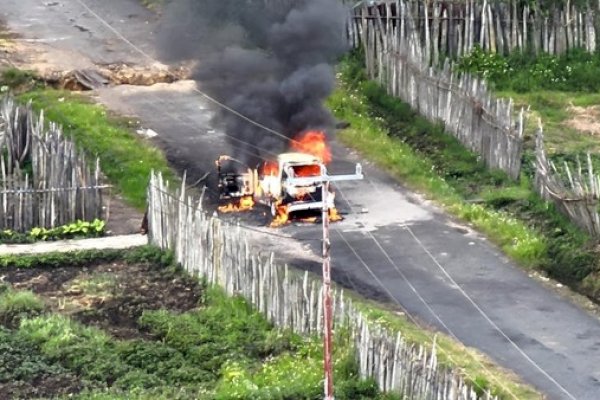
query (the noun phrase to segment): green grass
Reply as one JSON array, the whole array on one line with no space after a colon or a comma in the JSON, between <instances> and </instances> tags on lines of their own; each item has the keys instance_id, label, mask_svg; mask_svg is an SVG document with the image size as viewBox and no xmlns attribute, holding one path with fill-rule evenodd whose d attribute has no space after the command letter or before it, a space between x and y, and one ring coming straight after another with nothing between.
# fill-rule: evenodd
<instances>
[{"instance_id":1,"label":"green grass","mask_svg":"<svg viewBox=\"0 0 600 400\"><path fill-rule=\"evenodd\" d=\"M103 107L91 103L87 98L63 91L48 89L37 89L19 96L22 101L32 101L36 109L43 109L48 120L62 124L66 134L73 137L79 149L92 156L99 156L102 170L108 179L131 205L141 210L146 207L146 191L151 170L160 171L170 182L177 182L177 178L168 165L166 158L160 150L141 138L137 137L130 127L110 115Z\"/></svg>"},{"instance_id":2,"label":"green grass","mask_svg":"<svg viewBox=\"0 0 600 400\"><path fill-rule=\"evenodd\" d=\"M219 288L205 288L198 307L182 314L164 310L146 310L139 319L138 325L143 334L137 339L121 340L96 327L83 325L66 315L44 312L43 302L30 292L21 292L0 286L0 320L10 320L9 328L0 326L0 383L20 379L32 385L43 377L55 375L77 381L84 391L64 398L89 399L303 399L322 399L322 340L313 337L303 338L288 331L277 330L259 313L240 297L228 297ZM399 397L380 394L373 380L359 380L353 350L344 331L338 329L336 333L335 360L336 398L350 400L393 400ZM144 247L121 252L120 259L129 262L152 262L165 267L172 266L172 256L153 247ZM91 292L103 292L112 283L110 278L100 274L97 279L87 280L82 287ZM180 268L172 273L184 273ZM64 259L64 266L70 262Z\"/></svg>"},{"instance_id":3,"label":"green grass","mask_svg":"<svg viewBox=\"0 0 600 400\"><path fill-rule=\"evenodd\" d=\"M489 173L482 164L477 163L475 156L462 148L456 140L444 134L441 127L433 126L410 111L407 105L383 95L375 83L363 81L352 83L351 79L356 73L355 67L348 61L341 73L346 80L327 101L337 118L350 122L350 127L340 132L337 137L347 145L356 149L414 189L421 191L453 213L483 231L509 255L526 267L536 267L546 251L546 243L542 236L505 212L488 209L482 205L465 202L464 196L478 196L478 190L469 194L472 179L478 179L477 187L487 186L486 191L491 194L490 187L496 187L496 181L507 183L508 178L497 172ZM414 138L413 146L429 149L436 146L442 150L436 164L422 152L415 151L409 142ZM376 95L383 104L373 106L372 101ZM427 133L432 133L434 144L428 143ZM386 107L384 114L373 110L378 107ZM386 121L392 121L393 136Z\"/></svg>"},{"instance_id":4,"label":"green grass","mask_svg":"<svg viewBox=\"0 0 600 400\"><path fill-rule=\"evenodd\" d=\"M6 287L0 286L0 326L11 327L18 326L20 320L24 318L41 314L45 307L43 301L30 291L16 291Z\"/></svg>"},{"instance_id":5,"label":"green grass","mask_svg":"<svg viewBox=\"0 0 600 400\"><path fill-rule=\"evenodd\" d=\"M322 391L322 349L321 340L314 338L303 339L293 334L276 330L241 298L228 298L220 290L210 289L202 307L182 314L177 314L162 310L144 312L139 324L155 339L117 340L97 328L84 326L62 315L51 314L23 320L13 336L26 343L50 366L81 377L89 390L71 398L173 398L192 399L203 393L206 399L319 399ZM350 400L361 399L392 399L392 397L380 395L373 381L358 381L352 350L347 346L339 346L336 352L336 381L340 388L337 398Z\"/></svg>"},{"instance_id":6,"label":"green grass","mask_svg":"<svg viewBox=\"0 0 600 400\"><path fill-rule=\"evenodd\" d=\"M3 70L0 75L0 85L6 86L12 90L19 90L24 87L33 87L37 82L37 77L32 71L22 70L15 68L11 67Z\"/></svg>"},{"instance_id":7,"label":"green grass","mask_svg":"<svg viewBox=\"0 0 600 400\"><path fill-rule=\"evenodd\" d=\"M584 154L588 152L600 153L600 137L586 132L579 131L568 125L567 121L575 115L568 109L573 105L579 107L586 107L600 105L600 94L596 93L568 92L542 90L532 92L522 93L511 91L496 91L497 96L513 99L516 107L531 107L526 132L530 146L533 146L533 139L538 123L538 118L541 118L544 130L545 144L547 150L550 155L557 154Z\"/></svg>"},{"instance_id":8,"label":"green grass","mask_svg":"<svg viewBox=\"0 0 600 400\"><path fill-rule=\"evenodd\" d=\"M435 337L435 346L439 363L461 373L473 386L477 390L487 389L500 398L537 399L541 397L540 393L528 386L520 382L519 378L512 373L499 367L484 355L472 349L466 347L445 335L437 333ZM371 322L376 323L392 332L400 332L406 342L418 344L430 351L433 346L434 334L418 327L404 315L400 315L395 311L387 309L376 303L359 298L355 298L354 304Z\"/></svg>"},{"instance_id":9,"label":"green grass","mask_svg":"<svg viewBox=\"0 0 600 400\"><path fill-rule=\"evenodd\" d=\"M30 380L34 381L43 376L62 374L68 372L58 364L54 363L40 352L36 349L32 348L31 343L12 331L0 326L0 383L7 382L25 381Z\"/></svg>"},{"instance_id":10,"label":"green grass","mask_svg":"<svg viewBox=\"0 0 600 400\"><path fill-rule=\"evenodd\" d=\"M595 281L600 265L594 243L586 234L572 224L550 204L539 198L532 186L531 152L526 150L520 182L511 181L502 171L489 171L478 159L476 155L468 151L441 127L430 123L410 110L408 105L388 95L376 83L367 81L360 63L356 55L343 61L340 67L340 86L327 102L337 118L349 122L351 127L338 133L339 140L357 150L413 189L419 191L452 213L484 233L508 255L525 268L536 268L546 272L552 277L599 301L600 285Z\"/></svg>"}]
</instances>

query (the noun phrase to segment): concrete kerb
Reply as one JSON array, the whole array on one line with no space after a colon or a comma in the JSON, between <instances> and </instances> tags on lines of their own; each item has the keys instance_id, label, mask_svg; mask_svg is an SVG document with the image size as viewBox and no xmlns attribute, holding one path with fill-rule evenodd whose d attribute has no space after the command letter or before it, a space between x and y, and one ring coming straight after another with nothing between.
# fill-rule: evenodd
<instances>
[{"instance_id":1,"label":"concrete kerb","mask_svg":"<svg viewBox=\"0 0 600 400\"><path fill-rule=\"evenodd\" d=\"M0 245L0 255L18 255L37 254L57 252L67 252L98 249L123 249L148 245L148 236L139 234L132 234L130 235L109 236L98 238L65 240L49 242L38 242L30 244L4 244Z\"/></svg>"}]
</instances>

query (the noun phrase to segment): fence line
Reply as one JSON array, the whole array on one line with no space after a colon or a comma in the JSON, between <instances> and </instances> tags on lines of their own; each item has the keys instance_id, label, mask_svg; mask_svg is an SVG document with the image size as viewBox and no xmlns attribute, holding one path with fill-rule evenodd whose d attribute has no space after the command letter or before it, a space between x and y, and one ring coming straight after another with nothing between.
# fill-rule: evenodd
<instances>
[{"instance_id":1,"label":"fence line","mask_svg":"<svg viewBox=\"0 0 600 400\"><path fill-rule=\"evenodd\" d=\"M355 47L362 47L364 51L366 68L369 77L378 81L386 89L389 94L400 98L431 121L442 121L449 132L468 148L480 155L488 167L501 169L516 180L519 176L523 143L524 115L523 110L515 117L512 101L493 98L484 81L467 74L456 75L448 59L441 70L430 66L427 53L422 47L414 31L414 22L409 14L395 26L378 13L378 9L374 8L376 18L367 18L369 10L363 6L360 18L355 18L349 26L349 39ZM394 3L401 9L409 8L408 2L399 0Z\"/></svg>"},{"instance_id":2,"label":"fence line","mask_svg":"<svg viewBox=\"0 0 600 400\"><path fill-rule=\"evenodd\" d=\"M217 218L207 216L201 206L202 202L186 194L184 181L180 189L172 191L162 177L152 173L148 190L148 214L150 243L174 251L176 259L190 274L203 277L210 283L223 287L229 295L242 295L278 327L289 328L300 334L320 335L322 331L322 285L307 272L299 273L286 265L282 267L275 264L273 254L263 257L250 247L246 234L240 227L224 224ZM367 320L343 291L335 290L332 297L333 305L334 325L349 327L351 344L355 347L361 378L375 378L381 390L399 392L408 398L439 400L477 400L478 396L459 374L438 364L435 349L431 352L407 343L399 333L394 333ZM497 399L487 393L485 399Z\"/></svg>"},{"instance_id":3,"label":"fence line","mask_svg":"<svg viewBox=\"0 0 600 400\"><path fill-rule=\"evenodd\" d=\"M547 159L544 147L542 126L540 122L536 136L535 187L541 197L554 203L560 211L564 214L575 224L586 231L595 238L600 238L600 216L598 210L598 205L600 197L600 176L594 173L591 158L589 152L587 158L587 172L583 172L581 164L577 159L577 167L573 173L566 161L561 172L553 162Z\"/></svg>"},{"instance_id":4,"label":"fence line","mask_svg":"<svg viewBox=\"0 0 600 400\"><path fill-rule=\"evenodd\" d=\"M38 117L30 104L24 107L16 104L13 98L5 97L0 104L0 229L9 229L23 231L36 227L56 227L79 219L90 220L102 217L102 192L107 186L102 184L99 159L95 160L93 169L88 168L85 156L77 151L73 142L64 137L62 130L57 124L45 122L43 112Z\"/></svg>"},{"instance_id":5,"label":"fence line","mask_svg":"<svg viewBox=\"0 0 600 400\"><path fill-rule=\"evenodd\" d=\"M416 0L409 0L406 7L401 7L397 0L384 0L369 6L367 18L379 18L378 14L386 19L386 24L403 27L403 34L410 33L409 28L418 34L419 44L424 48L428 58L436 63L443 55L456 58L469 53L477 45L487 51L506 55L515 51L529 51L537 54L543 52L554 54L561 54L575 48L582 48L590 52L596 51L598 30L597 18L598 4L587 2L585 6L577 5L575 1L556 2L549 8L542 9L538 2L530 3L514 0L502 1L480 0L434 0L430 1ZM407 18L414 21L411 29L404 23ZM355 15L358 20L363 16Z\"/></svg>"}]
</instances>

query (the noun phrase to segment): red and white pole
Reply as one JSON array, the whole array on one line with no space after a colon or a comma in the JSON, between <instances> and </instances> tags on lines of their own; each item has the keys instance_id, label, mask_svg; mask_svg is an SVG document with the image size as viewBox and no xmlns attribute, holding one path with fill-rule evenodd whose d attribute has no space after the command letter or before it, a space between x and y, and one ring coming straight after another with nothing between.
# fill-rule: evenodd
<instances>
[{"instance_id":1,"label":"red and white pole","mask_svg":"<svg viewBox=\"0 0 600 400\"><path fill-rule=\"evenodd\" d=\"M331 285L330 254L329 219L328 201L329 193L329 181L324 179L322 183L322 214L323 236L323 267L323 311L324 333L324 369L325 379L324 384L325 400L334 400L333 379L332 350L332 314ZM326 177L326 169L322 166L322 177Z\"/></svg>"}]
</instances>

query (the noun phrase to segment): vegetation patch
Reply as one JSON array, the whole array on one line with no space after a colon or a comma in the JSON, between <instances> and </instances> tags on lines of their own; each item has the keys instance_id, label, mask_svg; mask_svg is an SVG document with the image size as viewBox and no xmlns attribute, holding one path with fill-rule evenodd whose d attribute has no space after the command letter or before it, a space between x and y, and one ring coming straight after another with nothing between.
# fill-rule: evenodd
<instances>
[{"instance_id":1,"label":"vegetation patch","mask_svg":"<svg viewBox=\"0 0 600 400\"><path fill-rule=\"evenodd\" d=\"M524 52L516 52L508 56L485 52L479 48L475 48L471 53L458 60L459 71L472 73L486 79L499 97L513 98L517 107L532 108L526 131L529 147L532 148L538 117L543 120L546 148L551 158L560 161L564 159L572 160L588 152L595 154L593 160L596 167L600 169L600 159L597 155L600 151L600 126L597 121L600 98L598 91L600 87L600 76L597 72L600 66L600 53L590 53L580 49L574 49L563 55L535 54Z\"/></svg>"},{"instance_id":2,"label":"vegetation patch","mask_svg":"<svg viewBox=\"0 0 600 400\"><path fill-rule=\"evenodd\" d=\"M425 193L455 215L475 226L501 247L505 253L527 268L536 268L600 301L599 292L588 290L590 275L598 270L597 251L589 237L574 226L551 205L541 200L532 188L531 153L526 154L524 171L519 182L512 181L502 172L488 170L478 159L476 155L468 151L455 139L444 131L442 126L432 124L412 111L408 105L388 95L376 83L367 80L358 54L341 62L339 76L341 85L328 101L337 118L350 122L350 127L337 135L345 144L358 150L414 189ZM584 286L582 282L585 278L588 283Z\"/></svg>"},{"instance_id":3,"label":"vegetation patch","mask_svg":"<svg viewBox=\"0 0 600 400\"><path fill-rule=\"evenodd\" d=\"M99 237L104 235L105 229L105 222L98 219L91 221L83 221L79 220L72 223L52 228L34 228L27 232L22 233L9 230L0 231L0 243L9 244L18 244L33 243L37 241L49 241L67 239L75 239Z\"/></svg>"},{"instance_id":4,"label":"vegetation patch","mask_svg":"<svg viewBox=\"0 0 600 400\"><path fill-rule=\"evenodd\" d=\"M405 316L392 309L387 308L381 305L358 297L353 303L368 320L393 332L400 332L405 340L409 343L417 343L430 351L435 346L439 364L460 372L471 384L475 390L482 394L486 390L501 399L538 399L542 396L532 388L520 382L520 379L511 372L500 368L484 355L457 342L442 334L435 335L420 328L413 323Z\"/></svg>"},{"instance_id":5,"label":"vegetation patch","mask_svg":"<svg viewBox=\"0 0 600 400\"><path fill-rule=\"evenodd\" d=\"M40 396L54 398L109 399L322 399L322 347L320 338L304 338L286 331L277 330L240 297L229 298L220 289L209 288L172 265L172 257L150 246L122 252L115 260L77 267L61 264L52 269L11 267L2 271L6 284L0 290L0 386L0 399ZM379 393L374 381L359 381L352 348L345 341L349 337L340 332L336 346L336 373L337 399L395 399Z\"/></svg>"},{"instance_id":6,"label":"vegetation patch","mask_svg":"<svg viewBox=\"0 0 600 400\"><path fill-rule=\"evenodd\" d=\"M123 250L88 250L86 251L78 251L66 253L62 253L58 252L54 253L13 255L12 254L0 256L0 268L54 268L69 265L79 267L96 264L102 262L109 262L121 258L123 254Z\"/></svg>"},{"instance_id":7,"label":"vegetation patch","mask_svg":"<svg viewBox=\"0 0 600 400\"><path fill-rule=\"evenodd\" d=\"M0 86L3 93L9 90L19 92L29 90L37 86L40 82L40 81L33 71L22 70L12 67L3 70L0 74Z\"/></svg>"},{"instance_id":8,"label":"vegetation patch","mask_svg":"<svg viewBox=\"0 0 600 400\"><path fill-rule=\"evenodd\" d=\"M151 170L160 171L170 181L177 182L177 178L168 165L166 158L159 149L153 146L148 142L133 134L130 124L112 117L102 106L90 103L88 98L71 92L39 88L19 95L20 101L32 101L35 108L44 111L47 118L62 125L66 133L72 136L79 149L91 156L99 156L102 170L110 181L131 205L141 210L146 207L146 193L148 181Z\"/></svg>"}]
</instances>

